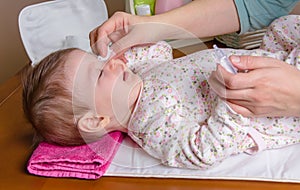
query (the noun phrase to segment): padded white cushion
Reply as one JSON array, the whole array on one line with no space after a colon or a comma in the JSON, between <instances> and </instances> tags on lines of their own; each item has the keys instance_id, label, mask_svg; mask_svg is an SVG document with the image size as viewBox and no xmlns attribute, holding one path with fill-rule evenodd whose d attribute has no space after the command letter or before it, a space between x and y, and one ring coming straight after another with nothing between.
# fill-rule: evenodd
<instances>
[{"instance_id":1,"label":"padded white cushion","mask_svg":"<svg viewBox=\"0 0 300 190\"><path fill-rule=\"evenodd\" d=\"M21 37L27 53L33 65L50 53L56 50L69 47L77 47L85 50L89 50L89 32L96 27L103 23L108 17L106 6L103 0L56 0L33 5L26 7L20 12L19 19L19 26Z\"/></svg>"}]
</instances>

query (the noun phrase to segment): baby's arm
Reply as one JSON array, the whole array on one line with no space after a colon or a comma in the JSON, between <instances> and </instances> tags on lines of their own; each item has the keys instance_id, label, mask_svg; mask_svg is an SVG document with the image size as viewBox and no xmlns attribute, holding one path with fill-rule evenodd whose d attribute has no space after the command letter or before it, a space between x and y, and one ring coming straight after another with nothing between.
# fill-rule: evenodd
<instances>
[{"instance_id":1,"label":"baby's arm","mask_svg":"<svg viewBox=\"0 0 300 190\"><path fill-rule=\"evenodd\" d=\"M146 61L153 61L151 60L160 61L168 61L173 59L172 50L172 48L167 42L161 41L153 45L139 46L134 47L130 48L127 52L124 53L124 57L127 59L128 63L127 63L129 66L145 62Z\"/></svg>"},{"instance_id":2,"label":"baby's arm","mask_svg":"<svg viewBox=\"0 0 300 190\"><path fill-rule=\"evenodd\" d=\"M288 53L289 54L294 48L298 48L300 36L299 29L300 20L300 16L298 15L289 15L287 16L281 17L277 19L269 26L267 31L263 38L261 49L263 49L270 52L275 53L279 51L284 51Z\"/></svg>"},{"instance_id":3,"label":"baby's arm","mask_svg":"<svg viewBox=\"0 0 300 190\"><path fill-rule=\"evenodd\" d=\"M151 126L148 127L147 132L143 138L143 148L151 155L161 160L163 164L174 167L200 169L207 169L221 162L228 157L242 152L254 147L255 145L251 138L247 134L247 120L238 115L234 115L234 116L227 114L225 102L221 102L216 109L216 110L209 119L201 123L194 121L186 115L181 115L180 111L169 112L168 117L164 121L158 120ZM161 124L159 128L157 125Z\"/></svg>"}]
</instances>

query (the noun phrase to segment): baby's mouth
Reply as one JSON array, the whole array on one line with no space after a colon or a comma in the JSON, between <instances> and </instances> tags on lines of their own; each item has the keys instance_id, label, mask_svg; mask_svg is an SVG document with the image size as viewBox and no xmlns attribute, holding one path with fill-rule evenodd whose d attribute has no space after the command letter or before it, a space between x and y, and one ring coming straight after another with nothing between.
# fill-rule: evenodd
<instances>
[{"instance_id":1,"label":"baby's mouth","mask_svg":"<svg viewBox=\"0 0 300 190\"><path fill-rule=\"evenodd\" d=\"M127 80L129 76L129 72L125 70L123 73L123 81L126 81Z\"/></svg>"}]
</instances>

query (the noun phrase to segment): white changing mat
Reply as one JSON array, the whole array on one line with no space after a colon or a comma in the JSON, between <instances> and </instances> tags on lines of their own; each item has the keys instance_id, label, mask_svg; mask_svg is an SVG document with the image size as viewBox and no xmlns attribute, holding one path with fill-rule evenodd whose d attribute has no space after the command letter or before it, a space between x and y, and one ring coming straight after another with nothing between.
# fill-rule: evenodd
<instances>
[{"instance_id":1,"label":"white changing mat","mask_svg":"<svg viewBox=\"0 0 300 190\"><path fill-rule=\"evenodd\" d=\"M261 152L254 156L250 156L246 154L241 154L227 159L221 164L212 169L204 171L172 168L161 165L158 161L147 154L128 138L125 138L122 144L110 166L105 176L147 177L170 178L218 179L243 180L275 181L280 182L295 182L300 183L300 165L299 161L300 155L300 145L295 145L282 149ZM103 0L56 0L27 7L20 12L19 21L20 33L27 53L33 64L51 52L55 50L67 47L78 47L88 51L89 47L88 35L91 30L102 23L107 19L107 11Z\"/></svg>"},{"instance_id":2,"label":"white changing mat","mask_svg":"<svg viewBox=\"0 0 300 190\"><path fill-rule=\"evenodd\" d=\"M175 168L170 168L159 163L159 161L151 157L134 143L129 137L126 137L119 149L109 168L104 176L142 177L174 178L206 179L245 180L267 181L280 182L289 182L300 183L300 166L299 162L300 152L300 145L294 145L280 149L271 150L260 152L255 155L241 154L229 158L223 161L220 165L208 170L198 170Z\"/></svg>"}]
</instances>

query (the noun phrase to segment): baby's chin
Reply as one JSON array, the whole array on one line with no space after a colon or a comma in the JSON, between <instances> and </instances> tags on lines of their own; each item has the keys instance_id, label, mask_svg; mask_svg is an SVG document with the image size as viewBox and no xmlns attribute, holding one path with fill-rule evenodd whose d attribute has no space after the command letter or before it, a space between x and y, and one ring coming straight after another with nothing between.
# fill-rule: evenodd
<instances>
[{"instance_id":1,"label":"baby's chin","mask_svg":"<svg viewBox=\"0 0 300 190\"><path fill-rule=\"evenodd\" d=\"M134 86L133 85L131 92L130 90L129 104L132 110L135 106L135 105L137 102L139 98L140 94L143 84L142 80L138 79L140 80L137 80Z\"/></svg>"}]
</instances>

